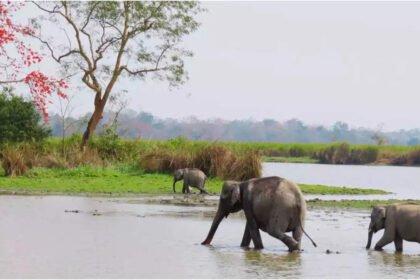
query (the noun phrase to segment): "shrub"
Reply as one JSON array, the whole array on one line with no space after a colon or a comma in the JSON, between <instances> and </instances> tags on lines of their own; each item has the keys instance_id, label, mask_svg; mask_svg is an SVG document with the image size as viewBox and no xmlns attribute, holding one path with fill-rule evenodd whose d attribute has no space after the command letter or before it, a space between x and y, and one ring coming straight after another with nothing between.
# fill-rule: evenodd
<instances>
[{"instance_id":1,"label":"shrub","mask_svg":"<svg viewBox=\"0 0 420 280\"><path fill-rule=\"evenodd\" d=\"M254 151L246 151L238 156L234 162L228 170L230 171L227 176L222 179L236 180L241 181L261 177L262 171L261 158L260 154Z\"/></svg>"},{"instance_id":2,"label":"shrub","mask_svg":"<svg viewBox=\"0 0 420 280\"><path fill-rule=\"evenodd\" d=\"M254 151L243 151L236 154L226 147L221 145L210 145L200 149L187 151L183 150L172 150L168 148L157 147L141 155L139 163L140 168L147 172L158 172L171 173L180 168L198 168L211 177L218 177L224 179L239 180L243 180L261 176L261 171L262 167L260 158L260 154Z\"/></svg>"},{"instance_id":3,"label":"shrub","mask_svg":"<svg viewBox=\"0 0 420 280\"><path fill-rule=\"evenodd\" d=\"M361 150L360 161L360 163L372 163L376 161L378 157L379 151L378 147L374 147L370 146Z\"/></svg>"},{"instance_id":4,"label":"shrub","mask_svg":"<svg viewBox=\"0 0 420 280\"><path fill-rule=\"evenodd\" d=\"M195 154L194 159L195 166L211 176L216 177L224 178L228 177L229 170L236 158L232 151L226 147L219 145L211 145L200 150Z\"/></svg>"},{"instance_id":5,"label":"shrub","mask_svg":"<svg viewBox=\"0 0 420 280\"><path fill-rule=\"evenodd\" d=\"M87 147L84 151L80 151L80 149L73 150L72 152L67 155L67 159L66 160L69 167L76 167L85 165L102 166L106 165L106 161L102 159L97 149L89 147Z\"/></svg>"},{"instance_id":6,"label":"shrub","mask_svg":"<svg viewBox=\"0 0 420 280\"><path fill-rule=\"evenodd\" d=\"M408 159L408 164L413 165L420 165L420 149L417 149L410 152L409 153L407 157Z\"/></svg>"},{"instance_id":7,"label":"shrub","mask_svg":"<svg viewBox=\"0 0 420 280\"><path fill-rule=\"evenodd\" d=\"M115 159L113 160L119 159L120 138L116 130L116 126L110 125L112 126L107 126L99 135L95 144L97 144L95 146L97 149L102 158L103 159L107 158L108 159Z\"/></svg>"},{"instance_id":8,"label":"shrub","mask_svg":"<svg viewBox=\"0 0 420 280\"><path fill-rule=\"evenodd\" d=\"M8 147L3 150L2 157L2 166L4 170L5 176L11 176L11 177L24 175L23 174L31 167L30 165L26 159L23 152L17 147Z\"/></svg>"},{"instance_id":9,"label":"shrub","mask_svg":"<svg viewBox=\"0 0 420 280\"><path fill-rule=\"evenodd\" d=\"M306 151L301 147L296 146L292 146L289 150L289 156L292 157L302 157L308 155L304 152Z\"/></svg>"},{"instance_id":10,"label":"shrub","mask_svg":"<svg viewBox=\"0 0 420 280\"><path fill-rule=\"evenodd\" d=\"M68 164L65 159L54 154L49 154L45 156L39 158L38 162L35 164L37 167L56 168L65 168L69 167Z\"/></svg>"},{"instance_id":11,"label":"shrub","mask_svg":"<svg viewBox=\"0 0 420 280\"><path fill-rule=\"evenodd\" d=\"M342 142L344 143L339 143L334 145L333 147L334 151L332 164L344 164L349 163L350 155L350 146L348 143Z\"/></svg>"},{"instance_id":12,"label":"shrub","mask_svg":"<svg viewBox=\"0 0 420 280\"><path fill-rule=\"evenodd\" d=\"M31 141L38 141L42 140L50 135L50 130L45 126L40 124L41 117L34 107L31 101L25 101L22 97L12 96L0 93L0 143Z\"/></svg>"}]
</instances>

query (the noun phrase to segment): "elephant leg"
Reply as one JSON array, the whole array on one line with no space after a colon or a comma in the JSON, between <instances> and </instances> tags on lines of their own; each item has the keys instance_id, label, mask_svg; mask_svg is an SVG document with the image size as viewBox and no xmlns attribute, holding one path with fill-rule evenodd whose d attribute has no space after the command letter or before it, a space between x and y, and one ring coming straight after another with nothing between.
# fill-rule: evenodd
<instances>
[{"instance_id":1,"label":"elephant leg","mask_svg":"<svg viewBox=\"0 0 420 280\"><path fill-rule=\"evenodd\" d=\"M252 240L254 244L255 249L262 249L264 248L263 245L258 226L252 214L248 208L244 209L244 210L247 221L247 227L250 234Z\"/></svg>"},{"instance_id":2,"label":"elephant leg","mask_svg":"<svg viewBox=\"0 0 420 280\"><path fill-rule=\"evenodd\" d=\"M255 249L259 250L264 248L263 245L259 230L258 228L253 228L255 229L250 229L250 233L252 240L254 244Z\"/></svg>"},{"instance_id":3,"label":"elephant leg","mask_svg":"<svg viewBox=\"0 0 420 280\"><path fill-rule=\"evenodd\" d=\"M183 193L190 193L189 185L188 182L187 183L184 179L183 189Z\"/></svg>"},{"instance_id":4,"label":"elephant leg","mask_svg":"<svg viewBox=\"0 0 420 280\"><path fill-rule=\"evenodd\" d=\"M249 229L248 222L245 228L242 241L240 246L243 247L249 247L251 240L251 235Z\"/></svg>"},{"instance_id":5,"label":"elephant leg","mask_svg":"<svg viewBox=\"0 0 420 280\"><path fill-rule=\"evenodd\" d=\"M206 191L205 191L203 187L196 187L200 190L200 194L210 194Z\"/></svg>"},{"instance_id":6,"label":"elephant leg","mask_svg":"<svg viewBox=\"0 0 420 280\"><path fill-rule=\"evenodd\" d=\"M300 226L298 227L294 230L292 235L294 240L295 239L297 243L298 241L298 250L301 250L301 241L303 233L303 231L301 227Z\"/></svg>"},{"instance_id":7,"label":"elephant leg","mask_svg":"<svg viewBox=\"0 0 420 280\"><path fill-rule=\"evenodd\" d=\"M394 242L395 246L397 252L402 252L403 250L403 240L398 234L395 238Z\"/></svg>"},{"instance_id":8,"label":"elephant leg","mask_svg":"<svg viewBox=\"0 0 420 280\"><path fill-rule=\"evenodd\" d=\"M383 247L387 245L393 241L393 239L389 238L385 233L382 238L377 242L374 249L378 251L381 251Z\"/></svg>"},{"instance_id":9,"label":"elephant leg","mask_svg":"<svg viewBox=\"0 0 420 280\"><path fill-rule=\"evenodd\" d=\"M279 231L272 233L269 234L271 235L276 238L277 238L283 242L289 249L290 252L292 252L300 249L299 243L293 238L289 236L283 232Z\"/></svg>"}]
</instances>

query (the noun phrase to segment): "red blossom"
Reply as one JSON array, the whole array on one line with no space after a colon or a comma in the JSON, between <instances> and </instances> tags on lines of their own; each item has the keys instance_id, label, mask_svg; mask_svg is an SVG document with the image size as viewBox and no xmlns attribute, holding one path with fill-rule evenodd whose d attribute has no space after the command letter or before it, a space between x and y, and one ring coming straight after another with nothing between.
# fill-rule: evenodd
<instances>
[{"instance_id":1,"label":"red blossom","mask_svg":"<svg viewBox=\"0 0 420 280\"><path fill-rule=\"evenodd\" d=\"M12 19L12 14L22 7L25 3L21 2L4 2L0 1L0 61L3 69L7 69L7 75L5 70L0 72L0 80L19 81L19 77L25 76L22 80L29 86L30 93L33 95L33 102L37 109L43 113L45 123L48 123L47 102L49 97L54 93L63 98L67 98L63 90L69 87L64 80L48 76L39 71L32 71L28 74L24 74L25 70L30 70L29 67L42 61L42 55L32 49L25 43L25 39L35 32L29 27L15 24ZM7 46L14 48L20 57L13 57L8 54L7 50Z\"/></svg>"}]
</instances>

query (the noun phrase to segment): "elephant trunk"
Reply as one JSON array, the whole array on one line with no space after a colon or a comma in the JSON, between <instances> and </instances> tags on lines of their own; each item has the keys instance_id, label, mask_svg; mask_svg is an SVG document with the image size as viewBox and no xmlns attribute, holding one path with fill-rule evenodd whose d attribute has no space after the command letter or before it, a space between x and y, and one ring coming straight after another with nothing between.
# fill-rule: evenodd
<instances>
[{"instance_id":1,"label":"elephant trunk","mask_svg":"<svg viewBox=\"0 0 420 280\"><path fill-rule=\"evenodd\" d=\"M371 245L372 238L374 231L372 227L372 225L369 226L368 235L368 242L366 246L366 249L370 249Z\"/></svg>"},{"instance_id":2,"label":"elephant trunk","mask_svg":"<svg viewBox=\"0 0 420 280\"><path fill-rule=\"evenodd\" d=\"M173 184L173 192L175 193L176 192L175 187L175 185L177 181L174 177Z\"/></svg>"},{"instance_id":3,"label":"elephant trunk","mask_svg":"<svg viewBox=\"0 0 420 280\"><path fill-rule=\"evenodd\" d=\"M224 216L225 216L223 211L219 206L219 208L215 216L209 232L206 238L201 244L204 245L209 245L211 242L218 227Z\"/></svg>"}]
</instances>

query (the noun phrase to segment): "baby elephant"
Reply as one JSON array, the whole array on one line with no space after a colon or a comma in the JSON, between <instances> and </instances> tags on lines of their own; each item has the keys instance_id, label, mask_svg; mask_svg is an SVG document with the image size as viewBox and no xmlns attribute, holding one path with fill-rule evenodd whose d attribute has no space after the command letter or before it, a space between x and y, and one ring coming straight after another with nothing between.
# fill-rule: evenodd
<instances>
[{"instance_id":1,"label":"baby elephant","mask_svg":"<svg viewBox=\"0 0 420 280\"><path fill-rule=\"evenodd\" d=\"M371 221L369 226L368 241L366 249L370 248L373 233L375 233L384 228L384 234L375 246L375 250L382 250L382 247L394 241L395 247L397 252L401 252L403 249L403 240L409 241L420 242L420 205L408 204L403 204L399 205L392 205L384 207L373 207L371 215Z\"/></svg>"},{"instance_id":2,"label":"baby elephant","mask_svg":"<svg viewBox=\"0 0 420 280\"><path fill-rule=\"evenodd\" d=\"M173 187L173 191L176 192L175 187L176 182L182 180L183 180L183 187L182 192L185 193L189 193L190 191L189 187L194 187L200 190L200 193L204 193L208 194L208 193L204 188L205 183L207 178L205 174L200 169L192 168L186 168L182 169L179 169L174 172Z\"/></svg>"}]
</instances>

